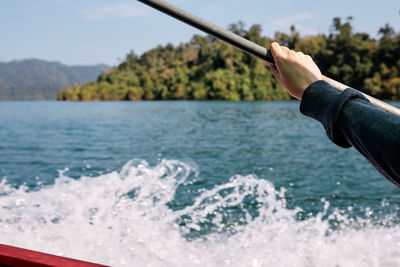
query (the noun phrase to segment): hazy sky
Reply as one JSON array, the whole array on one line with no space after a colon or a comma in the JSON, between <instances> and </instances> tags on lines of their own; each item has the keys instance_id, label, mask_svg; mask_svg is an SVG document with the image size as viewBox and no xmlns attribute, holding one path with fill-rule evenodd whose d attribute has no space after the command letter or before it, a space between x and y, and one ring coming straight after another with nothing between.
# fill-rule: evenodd
<instances>
[{"instance_id":1,"label":"hazy sky","mask_svg":"<svg viewBox=\"0 0 400 267\"><path fill-rule=\"evenodd\" d=\"M103 63L117 65L131 49L140 54L160 44L187 42L198 31L159 12L151 9L136 0L30 0L0 0L0 62L30 58L36 58L54 61L60 61L66 64L92 64ZM273 1L261 0L170 0L169 2L225 28L231 23L240 20L246 22L247 26L257 23L262 25L264 35L272 37L275 31L289 32L290 25L295 24L299 32L303 35L309 34L328 33L333 17L340 17L344 19L350 15L354 17L352 24L356 32L367 32L376 38L378 29L388 23L400 33L400 0L371 1L367 0L277 0Z\"/></svg>"}]
</instances>

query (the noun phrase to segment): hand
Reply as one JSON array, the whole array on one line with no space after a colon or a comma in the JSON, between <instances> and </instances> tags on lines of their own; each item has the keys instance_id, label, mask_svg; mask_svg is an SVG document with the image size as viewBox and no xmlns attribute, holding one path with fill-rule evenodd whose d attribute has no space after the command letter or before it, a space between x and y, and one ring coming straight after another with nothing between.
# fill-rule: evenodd
<instances>
[{"instance_id":1,"label":"hand","mask_svg":"<svg viewBox=\"0 0 400 267\"><path fill-rule=\"evenodd\" d=\"M314 62L311 57L300 52L296 52L278 44L279 43L274 42L270 45L270 49L275 61L275 65L269 64L267 63L271 71L281 85L285 87L289 94L298 99L301 100L305 89L314 82L322 79L322 75L318 67Z\"/></svg>"}]
</instances>

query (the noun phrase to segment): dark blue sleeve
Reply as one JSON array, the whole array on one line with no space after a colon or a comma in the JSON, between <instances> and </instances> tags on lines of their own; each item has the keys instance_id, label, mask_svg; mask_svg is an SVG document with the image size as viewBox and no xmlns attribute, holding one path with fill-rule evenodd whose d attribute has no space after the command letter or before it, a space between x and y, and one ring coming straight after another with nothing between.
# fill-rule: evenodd
<instances>
[{"instance_id":1,"label":"dark blue sleeve","mask_svg":"<svg viewBox=\"0 0 400 267\"><path fill-rule=\"evenodd\" d=\"M323 81L317 81L310 85L304 93L300 106L300 111L305 115L314 118L322 123L330 140L339 146L344 148L348 148L352 146L360 152L382 175L399 187L400 187L400 117L382 110L374 106L360 93L353 89L349 88L343 92L340 92Z\"/></svg>"}]
</instances>

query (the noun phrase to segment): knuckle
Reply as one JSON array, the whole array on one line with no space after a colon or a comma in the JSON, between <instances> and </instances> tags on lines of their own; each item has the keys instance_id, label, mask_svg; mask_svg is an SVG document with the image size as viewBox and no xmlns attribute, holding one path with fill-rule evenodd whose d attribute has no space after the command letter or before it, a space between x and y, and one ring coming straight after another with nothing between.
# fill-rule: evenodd
<instances>
[{"instance_id":1,"label":"knuckle","mask_svg":"<svg viewBox=\"0 0 400 267\"><path fill-rule=\"evenodd\" d=\"M288 57L287 53L283 52L285 53L280 54L278 58L278 60L283 61L281 60L286 60Z\"/></svg>"}]
</instances>

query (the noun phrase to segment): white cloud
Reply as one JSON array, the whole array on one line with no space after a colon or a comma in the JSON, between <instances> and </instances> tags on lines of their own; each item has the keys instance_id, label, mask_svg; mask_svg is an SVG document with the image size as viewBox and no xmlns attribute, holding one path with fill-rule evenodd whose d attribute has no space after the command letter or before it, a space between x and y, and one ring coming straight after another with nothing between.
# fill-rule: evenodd
<instances>
[{"instance_id":1,"label":"white cloud","mask_svg":"<svg viewBox=\"0 0 400 267\"><path fill-rule=\"evenodd\" d=\"M320 29L321 25L312 24L314 16L308 13L301 13L288 16L282 17L275 19L271 20L268 22L262 24L265 26L266 31L271 37L277 31L283 32L287 33L292 25L295 25L296 30L302 35L311 35L318 34L324 32Z\"/></svg>"},{"instance_id":2,"label":"white cloud","mask_svg":"<svg viewBox=\"0 0 400 267\"><path fill-rule=\"evenodd\" d=\"M282 28L288 28L296 22L309 19L312 18L312 15L307 13L299 13L301 14L297 14L289 16L279 18L272 21L272 23L275 27Z\"/></svg>"},{"instance_id":3,"label":"white cloud","mask_svg":"<svg viewBox=\"0 0 400 267\"><path fill-rule=\"evenodd\" d=\"M106 6L97 8L97 9L86 12L85 17L86 18L92 20L98 20L117 19L121 19L144 16L148 14L148 10L144 8L133 5L121 4L117 4L119 5L110 6Z\"/></svg>"}]
</instances>

